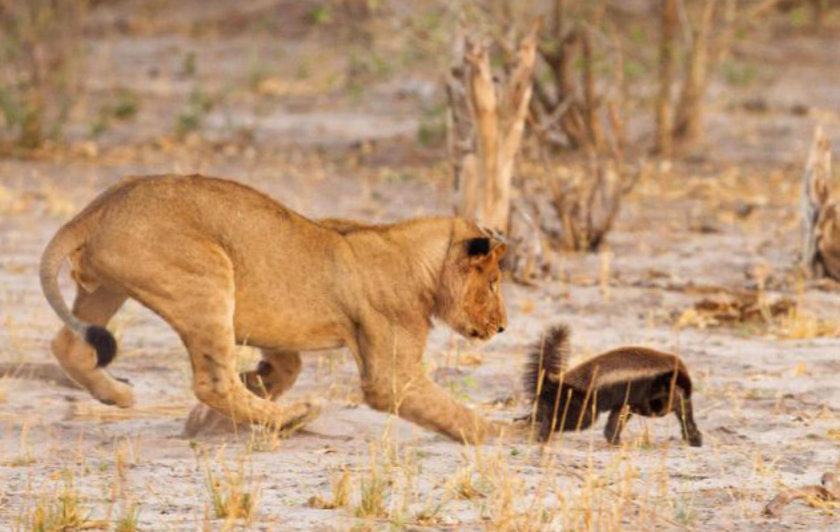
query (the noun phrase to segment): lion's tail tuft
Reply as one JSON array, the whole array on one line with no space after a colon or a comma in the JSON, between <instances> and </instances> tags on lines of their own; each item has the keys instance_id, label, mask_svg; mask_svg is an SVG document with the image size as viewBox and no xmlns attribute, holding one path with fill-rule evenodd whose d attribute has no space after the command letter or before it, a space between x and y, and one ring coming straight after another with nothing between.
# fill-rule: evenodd
<instances>
[{"instance_id":1,"label":"lion's tail tuft","mask_svg":"<svg viewBox=\"0 0 840 532\"><path fill-rule=\"evenodd\" d=\"M85 340L96 351L97 367L103 367L107 365L115 358L117 351L117 344L112 334L104 327L85 323L72 314L61 293L58 281L58 275L64 261L69 254L83 245L86 238L86 224L75 219L60 229L46 247L41 259L40 268L40 280L42 289L49 304L66 326L77 335Z\"/></svg>"}]
</instances>

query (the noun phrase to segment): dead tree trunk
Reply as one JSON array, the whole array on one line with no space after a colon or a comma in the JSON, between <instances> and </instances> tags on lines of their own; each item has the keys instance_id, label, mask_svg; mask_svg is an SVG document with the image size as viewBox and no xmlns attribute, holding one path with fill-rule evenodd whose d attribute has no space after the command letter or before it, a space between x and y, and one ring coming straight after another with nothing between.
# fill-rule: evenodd
<instances>
[{"instance_id":1,"label":"dead tree trunk","mask_svg":"<svg viewBox=\"0 0 840 532\"><path fill-rule=\"evenodd\" d=\"M828 181L831 175L831 160L830 143L824 134L821 127L816 127L803 178L802 199L801 203L802 213L802 228L803 232L802 255L803 266L810 275L817 277L823 276L826 272L825 258L820 248L832 248L838 246L840 242L832 243L826 237L821 228L835 211L829 198L829 192Z\"/></svg>"},{"instance_id":2,"label":"dead tree trunk","mask_svg":"<svg viewBox=\"0 0 840 532\"><path fill-rule=\"evenodd\" d=\"M459 215L475 219L478 223L507 234L509 221L511 184L516 156L519 150L532 91L531 77L535 63L537 23L521 41L516 54L516 62L509 76L497 88L491 69L487 43L461 36L457 38L456 58L447 87L450 105L450 155L456 176L457 203L456 210Z\"/></svg>"},{"instance_id":3,"label":"dead tree trunk","mask_svg":"<svg viewBox=\"0 0 840 532\"><path fill-rule=\"evenodd\" d=\"M667 157L673 153L675 141L684 145L702 139L705 133L704 124L705 97L709 73L715 70L729 50L735 35L772 9L780 0L761 0L740 3L736 0L705 0L696 3L699 13L689 9L686 0L661 0L661 30L659 52L659 87L655 103L656 125L655 152ZM678 20L684 32L688 50L688 59L682 77L682 84L677 105L672 112L671 95L675 81L674 57L679 46L675 40Z\"/></svg>"},{"instance_id":4,"label":"dead tree trunk","mask_svg":"<svg viewBox=\"0 0 840 532\"><path fill-rule=\"evenodd\" d=\"M662 0L661 5L662 12L659 57L659 89L657 98L656 117L656 151L664 157L670 157L672 152L673 121L671 103L671 94L674 77L674 43L677 27L677 17L676 0Z\"/></svg>"},{"instance_id":5,"label":"dead tree trunk","mask_svg":"<svg viewBox=\"0 0 840 532\"><path fill-rule=\"evenodd\" d=\"M708 48L709 38L717 0L705 0L701 17L696 28L693 29L693 39L687 72L683 86L675 122L675 135L685 141L693 141L700 140L704 134L703 118L705 107L704 103L707 81L709 52Z\"/></svg>"},{"instance_id":6,"label":"dead tree trunk","mask_svg":"<svg viewBox=\"0 0 840 532\"><path fill-rule=\"evenodd\" d=\"M480 192L480 182L476 128L473 120L469 92L468 94L469 65L464 59L466 52L466 37L460 29L455 39L454 55L457 59L451 68L446 87L449 104L447 118L447 141L449 157L454 170L456 195L455 204L456 212L461 215L477 212Z\"/></svg>"}]
</instances>

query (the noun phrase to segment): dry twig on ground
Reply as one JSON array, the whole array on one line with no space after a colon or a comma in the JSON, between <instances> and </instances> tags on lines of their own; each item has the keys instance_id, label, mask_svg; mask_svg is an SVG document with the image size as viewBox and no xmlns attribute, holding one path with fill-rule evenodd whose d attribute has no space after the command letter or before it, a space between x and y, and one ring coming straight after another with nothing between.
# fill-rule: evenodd
<instances>
[{"instance_id":1,"label":"dry twig on ground","mask_svg":"<svg viewBox=\"0 0 840 532\"><path fill-rule=\"evenodd\" d=\"M836 508L840 508L840 479L837 474L829 472L823 475L821 481L821 485L810 485L797 488L786 489L781 492L766 505L764 511L764 515L770 517L780 517L782 509L791 502L798 499L804 499L810 506L825 508L825 507Z\"/></svg>"}]
</instances>

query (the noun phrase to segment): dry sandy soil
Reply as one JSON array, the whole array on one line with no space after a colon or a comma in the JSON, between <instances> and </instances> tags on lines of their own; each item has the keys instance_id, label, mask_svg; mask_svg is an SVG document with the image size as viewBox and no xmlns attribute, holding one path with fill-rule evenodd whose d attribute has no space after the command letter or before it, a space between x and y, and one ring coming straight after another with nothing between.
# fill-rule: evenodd
<instances>
[{"instance_id":1,"label":"dry sandy soil","mask_svg":"<svg viewBox=\"0 0 840 532\"><path fill-rule=\"evenodd\" d=\"M604 443L602 419L592 431L568 434L546 446L514 438L473 450L367 408L361 403L355 364L345 351L311 353L289 399L327 398L321 418L288 439L257 430L188 439L180 435L193 401L186 351L160 318L130 302L112 322L122 350L111 372L132 380L139 406L123 411L98 404L55 371L48 344L59 324L42 297L36 278L40 252L53 231L102 189L127 174L194 171L231 177L260 189L308 216L349 216L379 221L450 211L450 182L441 152L417 146L415 137L422 110L441 98L434 73L410 69L372 81L361 95L333 89L327 72L347 73L339 40L323 28L246 36L195 35L148 13L126 35L94 31L87 38L90 70L84 92L91 105L120 87L132 87L142 105L132 124L117 123L95 143L85 140L82 118L70 131L71 145L31 156L0 159L0 363L7 376L0 378L0 530L28 530L39 512L77 510L80 525L108 529L135 524L139 530L255 529L268 530L371 528L605 530L830 530L840 526L839 510L794 503L777 519L762 516L763 506L783 487L817 483L823 472L840 468L839 301L833 285L815 286L796 282L800 171L814 124L822 121L830 135L840 136L838 39L793 33L781 47L771 34L739 48L740 59L756 67L758 80L745 88L714 82L708 142L685 162L655 165L626 199L605 253L557 255L557 278L532 287L505 284L510 328L484 345L469 344L441 326L435 330L425 354L429 371L465 402L498 419L509 419L527 411L519 379L529 346L547 326L561 320L572 324L575 361L621 344L646 344L681 355L696 380L695 416L705 438L702 449L682 444L676 419L631 420L619 449ZM759 285L768 302L786 295L797 304L795 313L719 326L688 310L702 298ZM204 119L203 128L183 141L171 140L173 120L197 85L211 92L249 82L245 57L258 57L274 68L262 93L234 88ZM250 516L225 516L213 499L248 493ZM96 22L106 28L131 14L123 3L98 10ZM320 64L317 79L299 84L293 72L303 64ZM185 53L194 51L199 72L190 78L177 73ZM213 1L206 10L183 7L193 16L226 18L222 4ZM759 97L765 107L761 113L745 110L742 103ZM242 348L241 367L254 366L256 353ZM340 497L345 478L347 504L324 509ZM301 16L290 3L264 2ZM635 128L642 136L649 126L642 120ZM74 288L63 278L67 298Z\"/></svg>"}]
</instances>

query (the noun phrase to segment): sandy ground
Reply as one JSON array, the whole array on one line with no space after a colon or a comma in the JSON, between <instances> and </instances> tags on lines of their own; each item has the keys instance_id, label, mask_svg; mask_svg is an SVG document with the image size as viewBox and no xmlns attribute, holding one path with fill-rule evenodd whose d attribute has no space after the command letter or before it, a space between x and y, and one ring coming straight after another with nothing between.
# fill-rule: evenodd
<instances>
[{"instance_id":1,"label":"sandy ground","mask_svg":"<svg viewBox=\"0 0 840 532\"><path fill-rule=\"evenodd\" d=\"M755 265L782 272L793 252L762 255L757 252L784 222L786 206L764 208L750 228L723 224L715 234L692 233L683 213L697 200L666 200L658 221L644 216L650 199L641 194L630 199L611 242L610 284L606 291L596 281L604 256L564 256L566 279L532 288L506 284L510 330L485 345L469 345L442 327L436 329L426 354L430 371L466 401L503 420L526 411L518 379L528 346L547 324L565 320L574 326L574 351L584 357L621 344L645 344L672 351L684 357L697 380L696 415L706 441L701 450L682 445L675 419L631 421L621 451L608 447L601 438L602 423L589 432L569 435L545 448L520 440L486 447L478 459L473 451L361 406L355 366L347 353L313 353L305 358L305 370L289 398L329 397L323 415L304 432L276 442L265 434L202 438L196 443L180 437L183 419L191 405L188 362L183 347L160 319L138 305L130 303L114 320L122 351L111 371L134 382L139 407L124 412L98 405L86 393L42 379L15 378L2 381L0 464L3 479L0 518L13 524L39 494L47 498L65 482L61 474L72 474L92 520L116 518L124 501L137 501L141 529L191 530L215 522L206 474L245 460L248 480L260 499L251 525L266 528L349 527L355 523L352 510L309 509L306 502L314 495L330 497L332 477L347 466L356 486L371 469L369 445L378 441L374 463L388 463L386 449L392 444L418 462L404 519L412 523L429 507L440 507L429 522L436 526L483 528L495 510L488 499L503 488L486 479L488 494L465 502L454 497L446 480L460 468L475 468L476 484L504 463L509 481L518 484L512 504L522 513L533 504L558 513L556 525L579 522L574 505L595 505L595 528L610 528L613 519L628 528L681 527L811 529L836 525L837 515L793 505L779 521L760 517L763 506L779 487L811 483L838 464L838 363L835 338L781 340L764 325L705 330L674 328L674 319L700 297L678 288L688 283L739 287ZM61 220L42 199L24 212L3 218L2 359L14 363L51 363L47 344L58 324L41 297L36 275L39 250ZM78 204L120 173L104 179L99 167L47 165L35 171L57 189L95 174L92 182L72 191L65 201ZM827 318L838 315L835 296L811 289L801 294L803 308ZM282 198L295 183L248 181ZM443 202L430 193L404 196L415 204ZM390 465L394 493L407 465ZM337 188L329 177L319 187L327 197ZM254 364L254 353L244 352L243 367ZM3 175L11 174L17 163L3 163ZM396 198L403 187L390 185ZM337 214L359 214L350 207ZM633 229L643 222L651 230Z\"/></svg>"},{"instance_id":2,"label":"sandy ground","mask_svg":"<svg viewBox=\"0 0 840 532\"><path fill-rule=\"evenodd\" d=\"M305 430L286 439L260 431L185 439L180 430L193 403L188 358L176 335L155 315L131 301L112 322L122 352L110 371L133 382L139 405L125 412L100 405L55 372L48 345L59 324L42 297L37 280L38 258L51 234L101 189L128 174L195 171L231 177L260 189L308 216L349 216L380 221L450 210L448 170L412 143L418 115L436 80L424 74L376 83L360 99L289 90L263 110L250 96L236 92L205 119L204 137L173 145L153 140L171 130L171 123L155 119L181 106L195 82L178 80L175 56L191 47L197 50L203 86L220 86L231 77L247 78L237 52L248 48L243 38L205 46L155 25L145 35L107 39L107 46L92 46L91 94L134 82L142 88L144 107L133 126L116 124L99 142L95 157L83 142L61 156L0 160L0 365L18 368L0 379L0 529L26 530L35 511L76 504L88 525L108 529L134 514L140 530L318 530L373 529L830 530L840 526L839 510L793 503L780 518L762 517L762 508L783 487L817 483L823 472L840 468L840 360L837 355L840 309L836 291L798 285L792 268L797 254L799 173L814 123L823 122L831 135L840 133L836 102L840 70L830 50L839 43L826 37L791 37L792 56L778 56L766 41L737 47L740 59L758 61L764 112L744 111L754 91L714 88L709 143L688 164L660 165L628 195L604 254L557 256L558 278L530 287L506 283L509 330L485 344L470 344L439 325L425 353L429 372L465 402L495 418L509 419L527 412L519 379L529 346L547 326L562 320L572 325L575 361L622 344L649 345L681 355L696 381L695 416L705 439L700 450L682 444L676 419L631 420L620 448L608 447L602 437L604 418L590 431L568 434L544 447L521 438L493 443L476 451L366 408L361 402L356 367L346 351L308 353L300 380L285 399L326 398L323 414ZM798 317L701 328L684 313L705 296L698 287L717 287L722 292L753 287L763 279L770 299L786 295L798 302ZM214 490L249 493L253 509L248 518L225 518L214 508ZM258 54L311 57L311 40L292 32L259 48ZM331 510L311 500L331 501L342 474L349 480L349 503ZM243 126L252 129L255 144L223 140ZM377 517L362 509L373 492L385 497ZM420 157L421 163L393 163L391 149ZM240 366L252 368L257 354L243 347ZM74 288L63 278L67 298Z\"/></svg>"}]
</instances>

